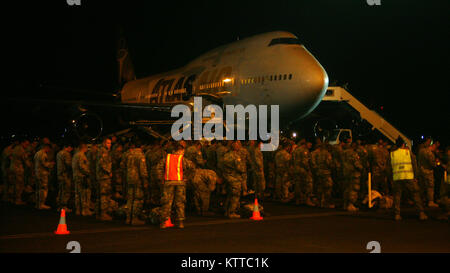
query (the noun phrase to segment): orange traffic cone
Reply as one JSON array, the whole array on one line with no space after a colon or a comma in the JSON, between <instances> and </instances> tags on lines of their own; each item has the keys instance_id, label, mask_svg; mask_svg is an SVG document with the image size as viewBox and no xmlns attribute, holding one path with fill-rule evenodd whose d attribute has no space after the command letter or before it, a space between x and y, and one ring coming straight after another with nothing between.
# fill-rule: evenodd
<instances>
[{"instance_id":1,"label":"orange traffic cone","mask_svg":"<svg viewBox=\"0 0 450 273\"><path fill-rule=\"evenodd\" d=\"M255 202L254 206L253 215L250 219L260 221L258 220L263 220L263 217L260 216L259 207L258 203L257 198L255 198Z\"/></svg>"},{"instance_id":2,"label":"orange traffic cone","mask_svg":"<svg viewBox=\"0 0 450 273\"><path fill-rule=\"evenodd\" d=\"M54 233L58 235L63 235L70 234L70 233L67 229L67 227L65 219L65 210L63 209L61 209L61 212L60 221L58 225L57 229Z\"/></svg>"},{"instance_id":3,"label":"orange traffic cone","mask_svg":"<svg viewBox=\"0 0 450 273\"><path fill-rule=\"evenodd\" d=\"M165 226L168 227L172 227L175 225L173 224L172 223L170 218L170 216L166 222L165 221Z\"/></svg>"}]
</instances>

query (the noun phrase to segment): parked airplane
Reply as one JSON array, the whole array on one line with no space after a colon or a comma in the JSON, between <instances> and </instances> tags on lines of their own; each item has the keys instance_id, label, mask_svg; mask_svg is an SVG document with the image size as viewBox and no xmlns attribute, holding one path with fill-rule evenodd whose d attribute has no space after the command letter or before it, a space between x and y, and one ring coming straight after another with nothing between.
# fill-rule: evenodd
<instances>
[{"instance_id":1,"label":"parked airplane","mask_svg":"<svg viewBox=\"0 0 450 273\"><path fill-rule=\"evenodd\" d=\"M280 119L296 120L308 115L320 102L328 87L328 76L324 69L309 51L304 47L296 36L289 32L277 31L257 35L228 44L212 50L195 59L182 68L164 73L126 82L120 92L122 103L155 106L169 106L177 104L192 102L193 96L200 96L215 103L220 102L224 104L261 105L279 105L280 111ZM131 79L135 76L125 47L119 50L120 79Z\"/></svg>"},{"instance_id":2,"label":"parked airplane","mask_svg":"<svg viewBox=\"0 0 450 273\"><path fill-rule=\"evenodd\" d=\"M65 131L75 131L78 137L96 138L103 134L123 129L133 123L142 125L171 124L174 120L170 115L170 109L177 104L192 105L194 96L201 96L205 107L209 102L220 106L227 105L279 105L280 125L305 117L320 103L328 87L328 76L324 69L311 53L304 47L296 36L289 32L277 31L257 35L233 42L209 51L179 69L139 79L135 79L133 66L128 54L126 43L123 37L119 42L118 54L119 68L119 81L122 87L119 93L120 100L112 101L89 100L88 95L92 92L80 92L75 100L68 99L68 92L58 87L48 89L57 91L50 94L65 94L64 99L32 98L12 98L4 100L8 114L17 111L12 105L17 101L33 110L32 116L50 115L51 119L59 118L71 121L71 126L63 129ZM40 90L34 94L43 94L44 90ZM59 114L55 115L56 110Z\"/></svg>"}]
</instances>

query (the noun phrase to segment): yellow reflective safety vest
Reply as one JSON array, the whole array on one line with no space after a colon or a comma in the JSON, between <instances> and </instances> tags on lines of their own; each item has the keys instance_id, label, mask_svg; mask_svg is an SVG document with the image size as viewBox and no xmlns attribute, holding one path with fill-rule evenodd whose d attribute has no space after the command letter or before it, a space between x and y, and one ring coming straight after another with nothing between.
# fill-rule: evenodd
<instances>
[{"instance_id":1,"label":"yellow reflective safety vest","mask_svg":"<svg viewBox=\"0 0 450 273\"><path fill-rule=\"evenodd\" d=\"M410 152L408 149L397 149L397 150L390 153L393 176L393 181L402 180L409 180L414 179L414 174Z\"/></svg>"},{"instance_id":2,"label":"yellow reflective safety vest","mask_svg":"<svg viewBox=\"0 0 450 273\"><path fill-rule=\"evenodd\" d=\"M183 179L183 164L182 166L183 155L169 154L168 154L166 159L165 178L166 181L182 181Z\"/></svg>"}]
</instances>

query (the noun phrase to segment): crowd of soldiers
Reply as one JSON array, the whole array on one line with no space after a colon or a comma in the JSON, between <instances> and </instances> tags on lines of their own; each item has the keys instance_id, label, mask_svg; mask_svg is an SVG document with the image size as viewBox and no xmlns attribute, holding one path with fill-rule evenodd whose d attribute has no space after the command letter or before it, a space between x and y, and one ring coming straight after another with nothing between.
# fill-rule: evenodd
<instances>
[{"instance_id":1,"label":"crowd of soldiers","mask_svg":"<svg viewBox=\"0 0 450 273\"><path fill-rule=\"evenodd\" d=\"M371 188L383 196L389 196L396 190L390 172L390 151L392 147L382 140L374 144L365 144L360 140L353 142L349 139L343 139L340 144L330 145L317 139L314 144L303 138L297 142L287 139L282 140L274 152L261 152L259 141L171 141L154 139L147 141L135 138L127 140L113 136L104 138L101 143L91 144L81 143L75 147L67 143L59 147L47 138L31 141L27 139L15 140L3 149L1 156L2 188L2 201L19 205L32 204L38 209L50 209L49 203L55 208L85 216L95 215L100 220L111 221L116 210L125 209L127 223L138 225L145 224L142 213L148 213L148 208L161 207L161 224L167 219L173 205L180 223L184 220L185 203L199 215L208 216L220 213L230 218L240 218L240 202L243 197L250 196L262 201L268 200L285 203L325 208L339 207L348 211L356 211L361 207L368 192L368 181L370 172ZM419 148L415 170L420 200L413 200L429 207L438 207L437 201L444 207L444 217L448 218L449 206L449 182L442 177L438 182L442 184L439 201L435 200L435 181L434 172L437 163L449 170L450 151L447 147L445 155L439 154L439 145L428 140ZM166 155L176 152L184 154L183 165L185 184L172 188L164 184L164 173ZM49 190L54 192L54 201L49 198Z\"/></svg>"}]
</instances>

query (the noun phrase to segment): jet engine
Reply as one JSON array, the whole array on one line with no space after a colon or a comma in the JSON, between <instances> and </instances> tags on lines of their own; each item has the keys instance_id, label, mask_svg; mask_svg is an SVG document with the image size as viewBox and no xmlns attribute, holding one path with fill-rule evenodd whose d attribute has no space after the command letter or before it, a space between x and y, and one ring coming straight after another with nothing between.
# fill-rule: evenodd
<instances>
[{"instance_id":1,"label":"jet engine","mask_svg":"<svg viewBox=\"0 0 450 273\"><path fill-rule=\"evenodd\" d=\"M72 125L77 135L80 139L89 141L93 141L97 140L100 136L103 130L103 122L101 118L97 114L89 112L85 112L78 116L77 118L72 120Z\"/></svg>"}]
</instances>

